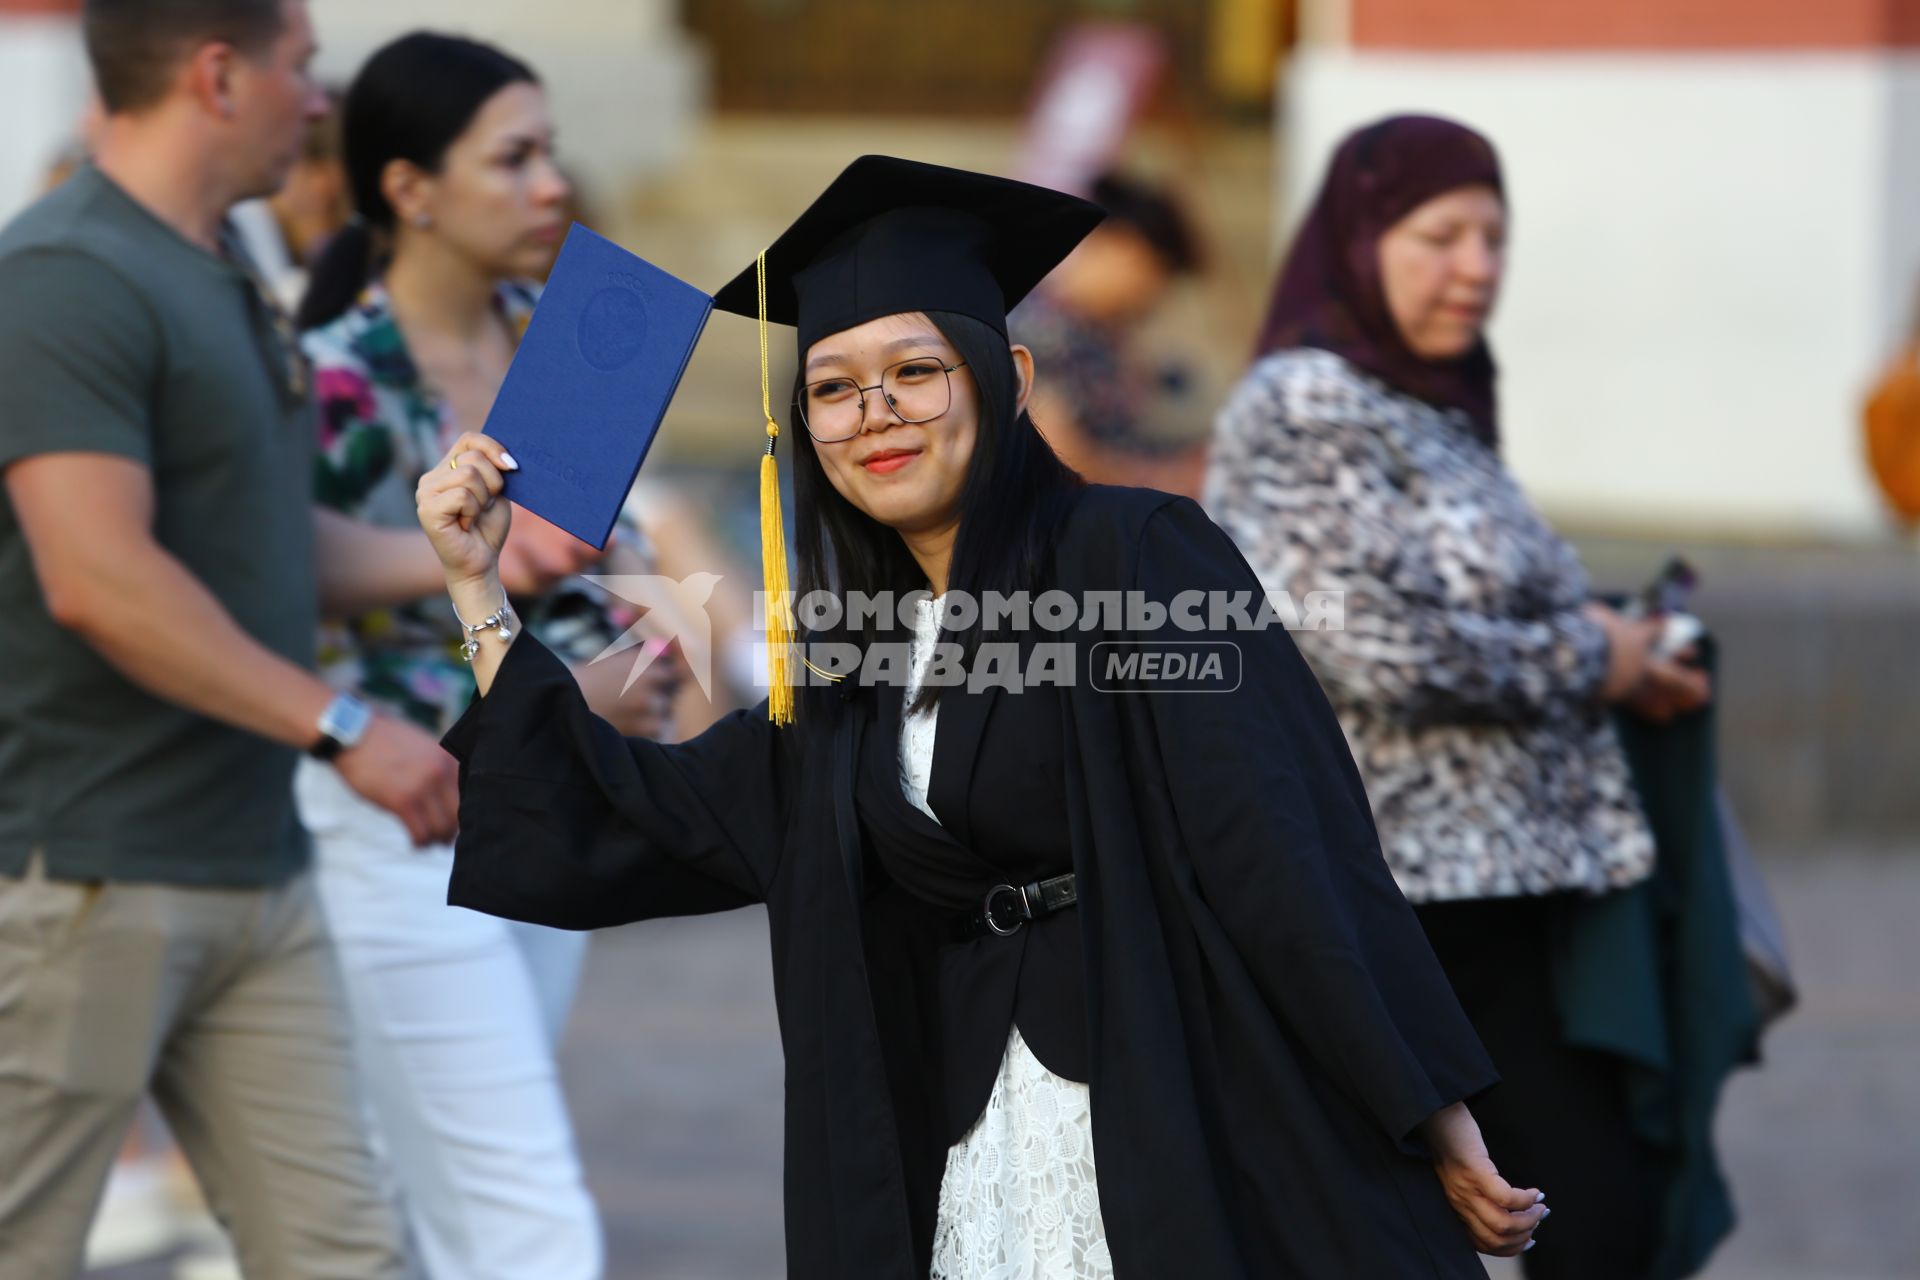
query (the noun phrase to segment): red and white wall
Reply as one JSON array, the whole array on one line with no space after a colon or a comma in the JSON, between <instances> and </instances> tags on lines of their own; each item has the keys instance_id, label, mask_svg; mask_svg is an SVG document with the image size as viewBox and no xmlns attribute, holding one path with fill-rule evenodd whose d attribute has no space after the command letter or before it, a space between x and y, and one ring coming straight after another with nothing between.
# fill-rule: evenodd
<instances>
[{"instance_id":1,"label":"red and white wall","mask_svg":"<svg viewBox=\"0 0 1920 1280\"><path fill-rule=\"evenodd\" d=\"M1883 525L1860 455L1858 405L1880 362L1906 329L1920 294L1920 0L1306 0L1300 45L1284 79L1279 107L1283 237L1297 223L1336 141L1353 126L1395 111L1427 111L1456 117L1490 134L1505 161L1515 221L1508 288L1494 326L1510 459L1530 489L1555 516L1590 523L1756 534L1871 535Z\"/></svg>"}]
</instances>

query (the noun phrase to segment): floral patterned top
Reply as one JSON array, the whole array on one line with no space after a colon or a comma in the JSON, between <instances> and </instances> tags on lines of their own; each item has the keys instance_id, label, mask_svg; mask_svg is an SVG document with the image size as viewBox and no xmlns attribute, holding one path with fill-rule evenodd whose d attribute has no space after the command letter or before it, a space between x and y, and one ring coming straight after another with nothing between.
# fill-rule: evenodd
<instances>
[{"instance_id":1,"label":"floral patterned top","mask_svg":"<svg viewBox=\"0 0 1920 1280\"><path fill-rule=\"evenodd\" d=\"M1590 583L1575 553L1540 517L1501 462L1461 417L1403 395L1325 350L1275 352L1249 371L1217 419L1205 503L1272 592L1343 591L1344 626L1294 634L1340 717L1366 786L1387 860L1404 892L1414 902L1621 889L1650 873L1655 850L1608 713L1597 697L1608 664L1604 632L1581 612Z\"/></svg>"},{"instance_id":2,"label":"floral patterned top","mask_svg":"<svg viewBox=\"0 0 1920 1280\"><path fill-rule=\"evenodd\" d=\"M376 282L341 317L302 336L319 404L320 437L315 479L318 502L380 527L417 528L415 490L421 475L440 458L457 434L447 402L425 381L410 356L385 289ZM475 690L471 672L460 651L462 632L445 595L323 623L319 670L333 687L349 691L435 732L445 732L464 710ZM562 658L583 661L594 657L634 619L617 602L585 579L572 579L524 610L528 627ZM534 287L503 283L495 301L516 335L523 333L538 297ZM625 526L615 536L637 540L637 531Z\"/></svg>"}]
</instances>

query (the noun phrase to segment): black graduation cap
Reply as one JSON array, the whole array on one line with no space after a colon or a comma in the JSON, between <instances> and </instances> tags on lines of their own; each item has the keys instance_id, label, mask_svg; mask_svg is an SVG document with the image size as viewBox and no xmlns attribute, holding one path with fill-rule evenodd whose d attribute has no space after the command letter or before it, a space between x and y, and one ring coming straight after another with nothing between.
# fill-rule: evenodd
<instances>
[{"instance_id":1,"label":"black graduation cap","mask_svg":"<svg viewBox=\"0 0 1920 1280\"><path fill-rule=\"evenodd\" d=\"M801 353L820 338L885 315L926 310L954 311L978 319L1006 334L1006 315L1105 216L1098 206L1074 196L1005 178L887 156L867 155L853 161L765 252L766 322L797 326ZM717 309L749 317L760 317L757 265L743 271L714 296Z\"/></svg>"},{"instance_id":2,"label":"black graduation cap","mask_svg":"<svg viewBox=\"0 0 1920 1280\"><path fill-rule=\"evenodd\" d=\"M1105 216L1098 206L1073 196L1013 180L886 156L868 155L853 161L756 261L715 295L715 308L759 320L762 393L766 446L760 465L760 515L766 599L770 718L778 725L792 722L793 621L785 605L790 591L774 449L781 429L772 412L767 324L795 325L801 356L820 338L886 315L920 311L950 311L976 318L1006 335L1006 315Z\"/></svg>"}]
</instances>

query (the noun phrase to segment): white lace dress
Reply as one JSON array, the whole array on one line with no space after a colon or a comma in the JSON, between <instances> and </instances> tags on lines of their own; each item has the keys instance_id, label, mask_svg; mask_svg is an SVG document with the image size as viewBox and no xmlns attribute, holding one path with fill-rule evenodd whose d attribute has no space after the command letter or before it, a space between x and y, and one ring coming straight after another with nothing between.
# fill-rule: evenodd
<instances>
[{"instance_id":1,"label":"white lace dress","mask_svg":"<svg viewBox=\"0 0 1920 1280\"><path fill-rule=\"evenodd\" d=\"M1088 1086L1056 1076L1038 1061L1014 1026L983 1115L949 1151L940 1191L931 1270L931 1280L1111 1280L1113 1272L1098 1201ZM902 789L917 808L934 818L926 799L932 769L938 705L925 712L906 711L899 736ZM911 706L930 661L939 626L939 600L919 602L905 705Z\"/></svg>"}]
</instances>

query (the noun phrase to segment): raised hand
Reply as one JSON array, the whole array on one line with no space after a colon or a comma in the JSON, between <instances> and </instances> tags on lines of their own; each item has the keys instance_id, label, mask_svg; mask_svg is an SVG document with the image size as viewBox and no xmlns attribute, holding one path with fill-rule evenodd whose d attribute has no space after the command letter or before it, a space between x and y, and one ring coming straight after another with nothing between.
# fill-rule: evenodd
<instances>
[{"instance_id":1,"label":"raised hand","mask_svg":"<svg viewBox=\"0 0 1920 1280\"><path fill-rule=\"evenodd\" d=\"M504 489L504 474L519 467L500 442L475 432L464 433L435 467L424 474L416 488L417 513L446 573L449 588L458 597L464 588L498 581L499 561L511 522L511 504L500 499Z\"/></svg>"}]
</instances>

